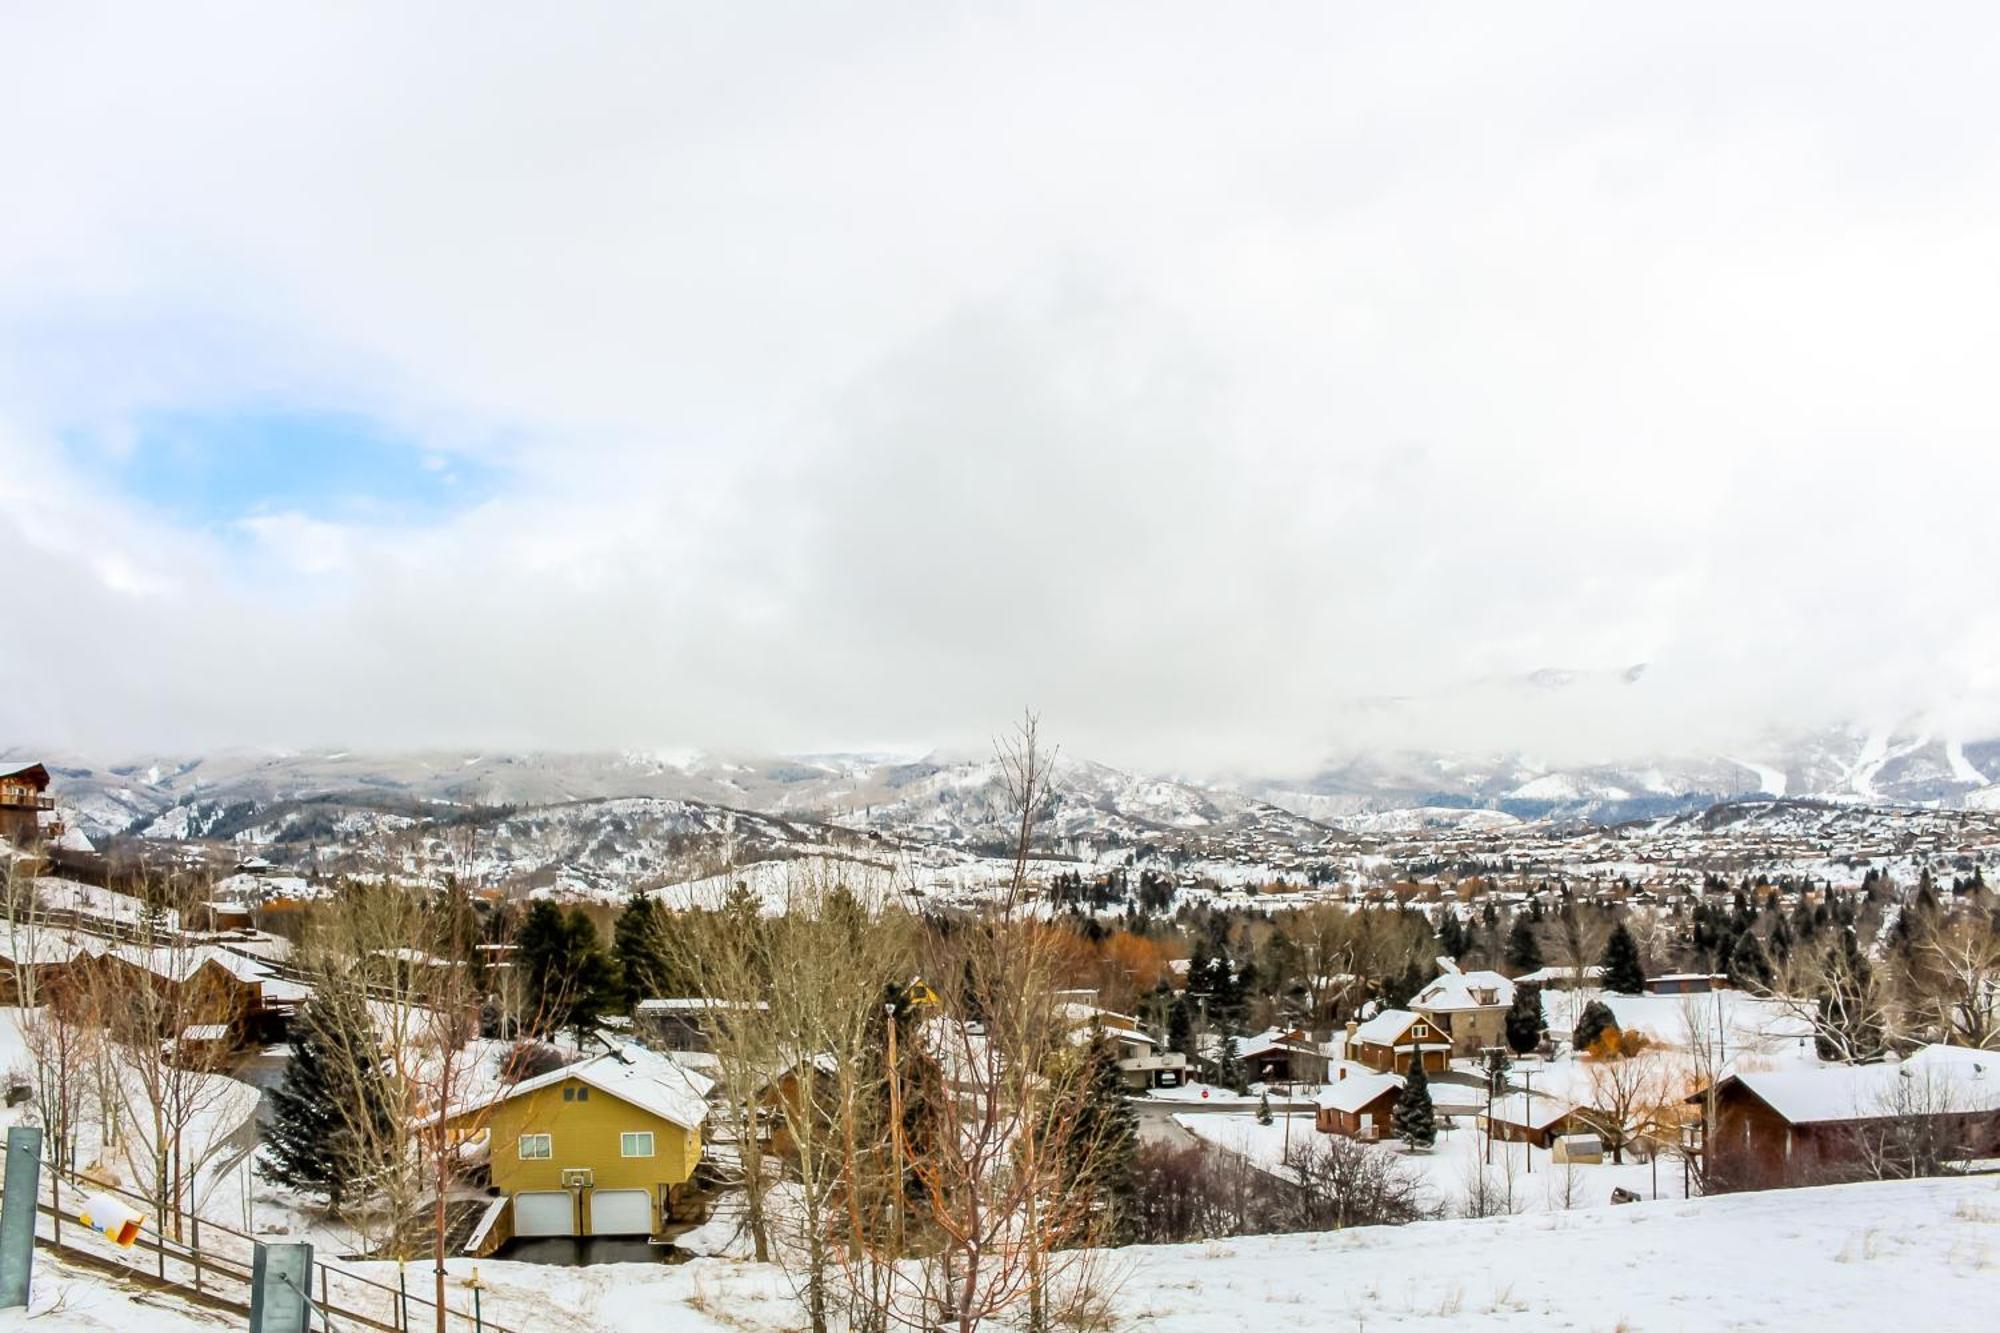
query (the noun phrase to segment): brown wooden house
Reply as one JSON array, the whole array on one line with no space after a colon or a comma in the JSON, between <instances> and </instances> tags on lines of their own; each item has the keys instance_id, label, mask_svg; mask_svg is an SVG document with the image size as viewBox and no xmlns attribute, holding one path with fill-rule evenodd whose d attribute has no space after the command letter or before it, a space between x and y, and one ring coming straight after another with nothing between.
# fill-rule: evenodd
<instances>
[{"instance_id":1,"label":"brown wooden house","mask_svg":"<svg viewBox=\"0 0 2000 1333\"><path fill-rule=\"evenodd\" d=\"M1712 1113L1706 1092L1688 1098L1706 1117L1703 1133L1709 1175L1722 1188L1753 1189L1831 1182L1871 1175L1923 1174L1940 1162L2000 1156L2000 1053L1933 1045L1898 1063L1743 1072L1725 1078L1714 1088Z\"/></svg>"},{"instance_id":2,"label":"brown wooden house","mask_svg":"<svg viewBox=\"0 0 2000 1333\"><path fill-rule=\"evenodd\" d=\"M1350 1024L1346 1049L1347 1058L1379 1072L1405 1072L1419 1054L1425 1071L1437 1072L1448 1068L1451 1039L1428 1018L1407 1010L1390 1009L1382 1011L1364 1023Z\"/></svg>"},{"instance_id":3,"label":"brown wooden house","mask_svg":"<svg viewBox=\"0 0 2000 1333\"><path fill-rule=\"evenodd\" d=\"M88 965L109 993L152 991L172 1028L158 1033L163 1038L175 1038L187 1027L227 1027L239 1041L270 1039L282 1034L285 1020L304 996L304 987L280 978L252 960L210 945L113 945L88 960Z\"/></svg>"},{"instance_id":4,"label":"brown wooden house","mask_svg":"<svg viewBox=\"0 0 2000 1333\"><path fill-rule=\"evenodd\" d=\"M33 1001L39 1003L51 995L83 950L64 933L49 929L15 930L0 929L0 1004L12 1007Z\"/></svg>"},{"instance_id":5,"label":"brown wooden house","mask_svg":"<svg viewBox=\"0 0 2000 1333\"><path fill-rule=\"evenodd\" d=\"M9 773L0 774L0 837L12 842L18 847L26 847L40 840L58 838L63 831L60 823L42 819L43 813L54 811L54 800L46 794L51 777L44 766L38 763Z\"/></svg>"},{"instance_id":6,"label":"brown wooden house","mask_svg":"<svg viewBox=\"0 0 2000 1333\"><path fill-rule=\"evenodd\" d=\"M1387 1073L1351 1074L1343 1067L1338 1070L1336 1079L1316 1100L1315 1126L1318 1132L1372 1140L1384 1137L1391 1126L1393 1113L1404 1084L1402 1076Z\"/></svg>"},{"instance_id":7,"label":"brown wooden house","mask_svg":"<svg viewBox=\"0 0 2000 1333\"><path fill-rule=\"evenodd\" d=\"M1503 1142L1526 1143L1547 1150L1552 1148L1556 1139L1568 1134L1588 1131L1590 1126L1578 1118L1576 1107L1565 1100L1548 1096L1516 1092L1492 1099L1486 1111L1490 1135Z\"/></svg>"}]
</instances>

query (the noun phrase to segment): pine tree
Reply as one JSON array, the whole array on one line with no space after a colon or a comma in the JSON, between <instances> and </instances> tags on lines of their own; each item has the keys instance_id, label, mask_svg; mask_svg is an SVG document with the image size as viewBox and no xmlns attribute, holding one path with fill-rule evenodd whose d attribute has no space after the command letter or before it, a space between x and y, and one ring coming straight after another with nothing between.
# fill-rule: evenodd
<instances>
[{"instance_id":1,"label":"pine tree","mask_svg":"<svg viewBox=\"0 0 2000 1333\"><path fill-rule=\"evenodd\" d=\"M658 900L649 896L635 895L617 918L614 928L613 951L619 996L625 1012L630 1013L640 1000L673 995L671 962L664 947L665 912Z\"/></svg>"},{"instance_id":2,"label":"pine tree","mask_svg":"<svg viewBox=\"0 0 2000 1333\"><path fill-rule=\"evenodd\" d=\"M1516 913L1506 943L1505 961L1516 975L1536 971L1544 965L1539 941L1530 918L1527 914Z\"/></svg>"},{"instance_id":3,"label":"pine tree","mask_svg":"<svg viewBox=\"0 0 2000 1333\"><path fill-rule=\"evenodd\" d=\"M336 1212L371 1171L367 1145L389 1141L393 1113L385 1075L371 1052L356 1045L367 1040L358 1014L346 1013L324 989L307 1002L292 1028L289 1058L280 1085L270 1093L270 1119L264 1128L259 1170L267 1179L326 1198Z\"/></svg>"},{"instance_id":4,"label":"pine tree","mask_svg":"<svg viewBox=\"0 0 2000 1333\"><path fill-rule=\"evenodd\" d=\"M1423 1067L1421 1050L1412 1054L1409 1071L1393 1111L1392 1122L1395 1134L1412 1149L1428 1149L1435 1143L1437 1136L1434 1105L1428 1089L1427 1075Z\"/></svg>"},{"instance_id":5,"label":"pine tree","mask_svg":"<svg viewBox=\"0 0 2000 1333\"><path fill-rule=\"evenodd\" d=\"M1259 1106L1256 1115L1257 1124L1268 1125L1275 1123L1269 1100L1268 1091L1260 1093Z\"/></svg>"},{"instance_id":6,"label":"pine tree","mask_svg":"<svg viewBox=\"0 0 2000 1333\"><path fill-rule=\"evenodd\" d=\"M1541 1001L1541 987L1532 983L1517 983L1513 999L1505 1020L1506 1045L1517 1054L1526 1054L1536 1049L1540 1042L1544 1026Z\"/></svg>"},{"instance_id":7,"label":"pine tree","mask_svg":"<svg viewBox=\"0 0 2000 1333\"><path fill-rule=\"evenodd\" d=\"M1088 1184L1109 1214L1106 1241L1121 1242L1127 1238L1129 1213L1137 1191L1138 1122L1117 1066L1118 1048L1101 1030L1093 1036L1089 1049L1091 1076L1085 1093L1075 1109L1078 1125L1060 1136L1073 1159L1066 1173L1071 1182L1088 1172Z\"/></svg>"},{"instance_id":8,"label":"pine tree","mask_svg":"<svg viewBox=\"0 0 2000 1333\"><path fill-rule=\"evenodd\" d=\"M1168 1048L1180 1053L1192 1061L1197 1053L1192 1010L1186 995L1175 998L1169 1011L1168 1022Z\"/></svg>"},{"instance_id":9,"label":"pine tree","mask_svg":"<svg viewBox=\"0 0 2000 1333\"><path fill-rule=\"evenodd\" d=\"M1240 1054L1238 1037L1226 1034L1222 1040L1217 1059L1214 1076L1217 1084L1241 1093L1247 1090L1247 1082Z\"/></svg>"},{"instance_id":10,"label":"pine tree","mask_svg":"<svg viewBox=\"0 0 2000 1333\"><path fill-rule=\"evenodd\" d=\"M1728 957L1726 972L1731 985L1746 989L1769 985L1773 975L1772 963L1754 931L1745 930L1736 940Z\"/></svg>"},{"instance_id":11,"label":"pine tree","mask_svg":"<svg viewBox=\"0 0 2000 1333\"><path fill-rule=\"evenodd\" d=\"M1595 1045L1604 1031L1618 1029L1614 1012L1602 1000L1592 1000L1585 1007L1579 1017L1572 1034L1572 1048L1577 1051L1584 1051Z\"/></svg>"},{"instance_id":12,"label":"pine tree","mask_svg":"<svg viewBox=\"0 0 2000 1333\"><path fill-rule=\"evenodd\" d=\"M1447 909L1442 913L1437 932L1437 940L1442 953L1456 961L1468 951L1469 943L1465 929L1454 910Z\"/></svg>"},{"instance_id":13,"label":"pine tree","mask_svg":"<svg viewBox=\"0 0 2000 1333\"><path fill-rule=\"evenodd\" d=\"M583 1033L606 1009L613 979L609 961L590 918L578 908L565 912L547 901L538 901L530 910L520 932L518 958L524 973L526 999L532 1028L542 1034L573 1026Z\"/></svg>"},{"instance_id":14,"label":"pine tree","mask_svg":"<svg viewBox=\"0 0 2000 1333\"><path fill-rule=\"evenodd\" d=\"M1383 1007L1400 1009L1406 1008L1412 999L1424 985L1425 975L1413 957L1405 966L1402 972L1395 977L1385 981L1382 988Z\"/></svg>"},{"instance_id":15,"label":"pine tree","mask_svg":"<svg viewBox=\"0 0 2000 1333\"><path fill-rule=\"evenodd\" d=\"M1646 981L1636 942L1625 922L1620 921L1613 929L1601 960L1604 969L1603 984L1607 990L1619 993L1636 995L1644 992Z\"/></svg>"}]
</instances>

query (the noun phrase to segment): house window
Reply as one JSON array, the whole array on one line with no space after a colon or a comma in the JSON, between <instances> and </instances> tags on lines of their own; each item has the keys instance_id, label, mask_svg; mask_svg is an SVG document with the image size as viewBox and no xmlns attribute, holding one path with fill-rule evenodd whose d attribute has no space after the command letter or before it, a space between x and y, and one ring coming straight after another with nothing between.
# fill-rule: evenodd
<instances>
[{"instance_id":1,"label":"house window","mask_svg":"<svg viewBox=\"0 0 2000 1333\"><path fill-rule=\"evenodd\" d=\"M564 1086L563 1091L563 1100L567 1102L571 1101L580 1102L589 1100L589 1088L585 1086Z\"/></svg>"},{"instance_id":2,"label":"house window","mask_svg":"<svg viewBox=\"0 0 2000 1333\"><path fill-rule=\"evenodd\" d=\"M627 1132L621 1134L621 1156L628 1158L649 1158L654 1156L654 1134L650 1132Z\"/></svg>"},{"instance_id":3,"label":"house window","mask_svg":"<svg viewBox=\"0 0 2000 1333\"><path fill-rule=\"evenodd\" d=\"M518 1154L521 1160L549 1160L552 1156L552 1138L550 1134L528 1134L520 1136L518 1144Z\"/></svg>"},{"instance_id":4,"label":"house window","mask_svg":"<svg viewBox=\"0 0 2000 1333\"><path fill-rule=\"evenodd\" d=\"M1429 1035L1429 1030L1425 1024L1417 1024L1412 1027L1411 1031L1414 1038L1421 1040Z\"/></svg>"}]
</instances>

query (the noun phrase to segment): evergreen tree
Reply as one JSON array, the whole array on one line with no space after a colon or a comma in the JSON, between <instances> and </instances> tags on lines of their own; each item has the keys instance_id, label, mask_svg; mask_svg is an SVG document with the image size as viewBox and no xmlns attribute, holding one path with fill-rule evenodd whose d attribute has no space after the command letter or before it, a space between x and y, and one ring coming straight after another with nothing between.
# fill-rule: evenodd
<instances>
[{"instance_id":1,"label":"evergreen tree","mask_svg":"<svg viewBox=\"0 0 2000 1333\"><path fill-rule=\"evenodd\" d=\"M1508 966L1516 975L1536 971L1544 965L1539 941L1530 918L1526 913L1516 913L1507 938L1505 960Z\"/></svg>"},{"instance_id":2,"label":"evergreen tree","mask_svg":"<svg viewBox=\"0 0 2000 1333\"><path fill-rule=\"evenodd\" d=\"M1413 1052L1405 1083L1392 1112L1392 1123L1395 1134L1413 1149L1428 1149L1435 1143L1437 1136L1434 1104L1428 1089L1428 1079L1422 1063L1422 1052Z\"/></svg>"},{"instance_id":3,"label":"evergreen tree","mask_svg":"<svg viewBox=\"0 0 2000 1333\"><path fill-rule=\"evenodd\" d=\"M366 1039L365 1019L358 1013L342 1011L343 1000L330 999L322 989L307 1002L292 1028L289 1056L280 1085L270 1093L270 1118L264 1129L258 1171L271 1181L325 1197L336 1212L372 1172L369 1145L390 1141L393 1112L385 1075Z\"/></svg>"},{"instance_id":4,"label":"evergreen tree","mask_svg":"<svg viewBox=\"0 0 2000 1333\"><path fill-rule=\"evenodd\" d=\"M1505 1021L1506 1044L1517 1054L1528 1054L1540 1044L1544 1024L1541 1003L1541 987L1532 983L1518 983Z\"/></svg>"},{"instance_id":5,"label":"evergreen tree","mask_svg":"<svg viewBox=\"0 0 2000 1333\"><path fill-rule=\"evenodd\" d=\"M1275 1123L1269 1100L1268 1091L1260 1093L1260 1099L1256 1116L1257 1124L1268 1125Z\"/></svg>"},{"instance_id":6,"label":"evergreen tree","mask_svg":"<svg viewBox=\"0 0 2000 1333\"><path fill-rule=\"evenodd\" d=\"M1463 924L1455 911L1447 909L1442 914L1437 933L1439 947L1444 955L1456 961L1466 953L1469 947L1469 941Z\"/></svg>"},{"instance_id":7,"label":"evergreen tree","mask_svg":"<svg viewBox=\"0 0 2000 1333\"><path fill-rule=\"evenodd\" d=\"M1100 1029L1087 1047L1091 1078L1075 1111L1076 1127L1060 1136L1072 1161L1066 1168L1066 1183L1075 1183L1085 1172L1101 1206L1109 1212L1109 1240L1123 1241L1129 1232L1127 1220L1137 1189L1138 1122L1117 1066L1118 1049Z\"/></svg>"},{"instance_id":8,"label":"evergreen tree","mask_svg":"<svg viewBox=\"0 0 2000 1333\"><path fill-rule=\"evenodd\" d=\"M636 894L619 915L614 926L613 952L617 978L617 987L622 1009L629 1014L640 1000L670 996L676 993L672 979L673 969L663 941L667 913L656 898Z\"/></svg>"},{"instance_id":9,"label":"evergreen tree","mask_svg":"<svg viewBox=\"0 0 2000 1333\"><path fill-rule=\"evenodd\" d=\"M1240 1054L1238 1037L1231 1034L1223 1037L1219 1050L1214 1076L1217 1084L1240 1093L1247 1091L1247 1081Z\"/></svg>"},{"instance_id":10,"label":"evergreen tree","mask_svg":"<svg viewBox=\"0 0 2000 1333\"><path fill-rule=\"evenodd\" d=\"M1778 915L1773 924L1767 942L1766 950L1768 958L1776 965L1781 966L1789 960L1792 946L1791 932L1784 917Z\"/></svg>"},{"instance_id":11,"label":"evergreen tree","mask_svg":"<svg viewBox=\"0 0 2000 1333\"><path fill-rule=\"evenodd\" d=\"M1609 1006L1600 1000L1592 1000L1585 1007L1579 1017L1572 1035L1572 1048L1578 1051L1586 1050L1595 1045L1604 1031L1617 1029L1616 1018Z\"/></svg>"},{"instance_id":12,"label":"evergreen tree","mask_svg":"<svg viewBox=\"0 0 2000 1333\"><path fill-rule=\"evenodd\" d=\"M1175 999L1169 1012L1168 1023L1168 1045L1171 1050L1181 1053L1192 1062L1197 1052L1191 1004L1183 994Z\"/></svg>"},{"instance_id":13,"label":"evergreen tree","mask_svg":"<svg viewBox=\"0 0 2000 1333\"><path fill-rule=\"evenodd\" d=\"M1646 981L1636 942L1625 922L1620 921L1613 929L1601 960L1604 971L1603 984L1605 989L1618 993L1636 995L1644 992Z\"/></svg>"},{"instance_id":14,"label":"evergreen tree","mask_svg":"<svg viewBox=\"0 0 2000 1333\"><path fill-rule=\"evenodd\" d=\"M1413 957L1397 977L1385 981L1381 992L1384 1006L1388 1008L1406 1008L1411 1000L1424 985L1425 975Z\"/></svg>"},{"instance_id":15,"label":"evergreen tree","mask_svg":"<svg viewBox=\"0 0 2000 1333\"><path fill-rule=\"evenodd\" d=\"M537 1033L550 1033L569 1026L583 1033L604 1013L609 1001L613 978L609 959L588 916L580 909L563 910L544 900L532 906L520 932L518 959L523 970L530 1027Z\"/></svg>"},{"instance_id":16,"label":"evergreen tree","mask_svg":"<svg viewBox=\"0 0 2000 1333\"><path fill-rule=\"evenodd\" d=\"M1769 985L1773 975L1772 963L1754 931L1746 930L1737 937L1728 958L1726 970L1730 983L1738 988L1748 989Z\"/></svg>"}]
</instances>

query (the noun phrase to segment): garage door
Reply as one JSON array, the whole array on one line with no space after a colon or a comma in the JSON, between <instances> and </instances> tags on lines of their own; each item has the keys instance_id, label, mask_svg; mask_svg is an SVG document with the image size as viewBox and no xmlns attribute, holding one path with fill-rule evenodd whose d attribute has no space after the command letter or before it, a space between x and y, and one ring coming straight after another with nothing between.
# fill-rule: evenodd
<instances>
[{"instance_id":1,"label":"garage door","mask_svg":"<svg viewBox=\"0 0 2000 1333\"><path fill-rule=\"evenodd\" d=\"M614 1190L600 1189L592 1192L590 1199L590 1235L650 1235L652 1230L651 1196L648 1190Z\"/></svg>"},{"instance_id":2,"label":"garage door","mask_svg":"<svg viewBox=\"0 0 2000 1333\"><path fill-rule=\"evenodd\" d=\"M568 1191L520 1192L513 1195L514 1235L523 1237L572 1235L575 1231L573 1201Z\"/></svg>"}]
</instances>

